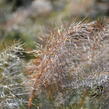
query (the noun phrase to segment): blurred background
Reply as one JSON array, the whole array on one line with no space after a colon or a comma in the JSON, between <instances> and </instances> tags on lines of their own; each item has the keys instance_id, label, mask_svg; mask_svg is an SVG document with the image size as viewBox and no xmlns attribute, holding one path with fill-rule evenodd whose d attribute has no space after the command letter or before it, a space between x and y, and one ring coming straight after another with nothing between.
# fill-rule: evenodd
<instances>
[{"instance_id":1,"label":"blurred background","mask_svg":"<svg viewBox=\"0 0 109 109\"><path fill-rule=\"evenodd\" d=\"M109 0L0 0L0 40L2 41L17 40L21 40L26 43L27 47L31 49L32 47L33 49L35 45L34 41L39 41L38 38L39 37L43 35L44 36L50 32L54 27L56 28L62 25L63 24L65 25L71 23L74 18L76 17L81 18L88 17L91 19L95 19L98 17L104 17L104 15L107 19L108 21L109 11Z\"/></svg>"}]
</instances>

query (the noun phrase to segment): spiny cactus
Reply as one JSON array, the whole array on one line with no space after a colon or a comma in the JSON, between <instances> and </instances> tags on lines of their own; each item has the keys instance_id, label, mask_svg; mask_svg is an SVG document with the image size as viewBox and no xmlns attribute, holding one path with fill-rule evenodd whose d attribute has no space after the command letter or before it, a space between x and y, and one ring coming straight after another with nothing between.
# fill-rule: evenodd
<instances>
[{"instance_id":1,"label":"spiny cactus","mask_svg":"<svg viewBox=\"0 0 109 109\"><path fill-rule=\"evenodd\" d=\"M105 24L104 22L97 20L99 21L74 23L67 29L63 29L63 30L59 29L57 32L51 33L47 40L47 42L45 46L40 53L40 54L37 59L35 59L36 63L34 61L34 66L31 66L31 71L33 71L34 75L34 82L29 101L29 107L31 107L31 104L34 98L44 92L55 101L55 106L67 104L72 94L72 100L76 92L82 90L84 94L85 89L88 94L93 96L95 94L90 94L90 90L89 92L88 89L92 90L93 89L98 89L108 92L107 90L108 90L107 86L109 81L109 54L108 56L109 50L109 24ZM36 64L39 59L41 61L37 64ZM94 87L98 87L100 88L96 88ZM100 87L103 87L102 89Z\"/></svg>"},{"instance_id":2,"label":"spiny cactus","mask_svg":"<svg viewBox=\"0 0 109 109\"><path fill-rule=\"evenodd\" d=\"M21 107L27 104L27 98L28 92L28 88L26 88L25 81L26 83L27 79L25 75L23 73L24 65L24 61L20 58L24 55L22 54L24 50L22 47L22 44L18 43L13 44L11 47L8 47L2 51L1 50L0 57L0 109L21 109Z\"/></svg>"},{"instance_id":3,"label":"spiny cactus","mask_svg":"<svg viewBox=\"0 0 109 109\"><path fill-rule=\"evenodd\" d=\"M108 101L109 97L108 93L109 89L108 87L109 83L109 54L108 56L109 50L109 24L100 21L86 22L81 22L72 24L66 29L60 29L57 31L52 32L45 42L45 46L38 50L31 52L27 52L36 56L35 57L30 65L28 71L33 74L30 74L31 78L27 78L26 74L24 76L23 70L26 65L22 58L24 51L21 44L17 43L10 47L9 47L0 53L0 108L5 109L15 109L15 108L19 109L26 108L26 104L28 103L28 107L31 108L35 102L36 108L45 109L59 109L68 108L67 105L69 108L78 109L74 107L82 108L86 108L87 105L95 104L99 107L103 109L108 106ZM37 101L34 102L34 98L37 98ZM28 94L30 97L28 102ZM36 52L37 56L33 53Z\"/></svg>"}]
</instances>

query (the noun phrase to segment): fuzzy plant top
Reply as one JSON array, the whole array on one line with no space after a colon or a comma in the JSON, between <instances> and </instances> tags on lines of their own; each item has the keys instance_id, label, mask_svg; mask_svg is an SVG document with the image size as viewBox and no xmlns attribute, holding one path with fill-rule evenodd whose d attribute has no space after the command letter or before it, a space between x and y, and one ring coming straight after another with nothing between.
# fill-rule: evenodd
<instances>
[{"instance_id":1,"label":"fuzzy plant top","mask_svg":"<svg viewBox=\"0 0 109 109\"><path fill-rule=\"evenodd\" d=\"M80 88L92 88L96 86L100 86L107 87L105 86L106 84L104 83L108 83L109 75L109 24L98 20L98 21L89 22L85 22L73 23L66 29L60 29L50 34L44 47L39 51L40 53L36 59L34 59L34 62L29 71L32 71L34 75L34 79L33 88L30 95L29 102L29 106L30 108L32 104L32 100L42 92L44 92L44 91L48 93L48 96L52 96L58 103L65 103L72 90ZM64 98L60 100L59 98ZM67 99L66 97L67 94Z\"/></svg>"}]
</instances>

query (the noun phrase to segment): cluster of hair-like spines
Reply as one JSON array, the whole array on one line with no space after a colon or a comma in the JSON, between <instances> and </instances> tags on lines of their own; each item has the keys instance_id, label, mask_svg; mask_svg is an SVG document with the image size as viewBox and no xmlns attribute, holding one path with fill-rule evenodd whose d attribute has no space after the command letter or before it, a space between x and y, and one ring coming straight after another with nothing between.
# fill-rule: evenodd
<instances>
[{"instance_id":1,"label":"cluster of hair-like spines","mask_svg":"<svg viewBox=\"0 0 109 109\"><path fill-rule=\"evenodd\" d=\"M28 89L27 88L25 83L26 83L27 79L23 72L24 66L24 62L21 57L23 56L23 52L24 50L21 43L17 42L16 42L11 46L9 46L5 48L0 53L0 108L3 109L16 109L14 108L18 109L22 108L27 104L27 100L28 100L27 96L29 93Z\"/></svg>"},{"instance_id":2,"label":"cluster of hair-like spines","mask_svg":"<svg viewBox=\"0 0 109 109\"><path fill-rule=\"evenodd\" d=\"M109 25L102 22L98 20L99 21L88 22L84 22L74 23L67 28L62 30L60 29L50 34L50 35L47 40L46 44L40 53L36 60L35 58L36 64L40 59L40 62L35 66L34 67L32 71L34 72L34 81L33 88L30 95L29 102L29 108L30 106L31 108L33 99L43 92L47 93L47 96L52 98L56 103L55 105L61 104L65 104L69 99L74 90L82 88L94 88L95 86L100 87L103 85L103 87L105 87L104 83L108 82L109 72L108 74L109 68L109 63L108 61L109 57L108 52L109 54Z\"/></svg>"}]
</instances>

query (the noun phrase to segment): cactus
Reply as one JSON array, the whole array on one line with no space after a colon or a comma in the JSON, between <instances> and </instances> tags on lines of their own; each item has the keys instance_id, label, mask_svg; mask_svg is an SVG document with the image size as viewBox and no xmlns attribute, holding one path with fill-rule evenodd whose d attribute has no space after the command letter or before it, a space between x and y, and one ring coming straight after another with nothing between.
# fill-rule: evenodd
<instances>
[{"instance_id":1,"label":"cactus","mask_svg":"<svg viewBox=\"0 0 109 109\"><path fill-rule=\"evenodd\" d=\"M40 46L37 44L38 47L37 50L29 51L28 52L23 49L22 44L18 43L13 44L12 46L8 47L3 51L1 51L0 56L0 108L5 109L24 109L28 108L37 109L78 109L91 109L89 108L97 109L102 108L100 109L105 109L109 106L108 104L109 94L108 96L109 87L108 89L109 81L109 54L108 56L109 50L109 24L100 20L90 22L86 21L81 21L77 23L73 23L67 28L63 27L57 30L55 30L44 40L44 44ZM23 59L25 53L32 54L32 61L26 61ZM29 74L24 73L25 69Z\"/></svg>"},{"instance_id":2,"label":"cactus","mask_svg":"<svg viewBox=\"0 0 109 109\"><path fill-rule=\"evenodd\" d=\"M40 52L40 55L35 59L33 64L35 64L30 67L30 69L33 73L34 77L33 75L34 81L33 88L30 95L28 107L30 108L32 107L32 103L34 98L40 98L40 94L46 93L45 94L49 99L54 101L54 106L59 107L62 105L66 105L70 104L71 100L74 99L75 95L79 95L77 93L81 92L80 97L84 95L82 100L81 102L81 98L75 103L79 102L80 108L84 103L86 98L89 97L90 99L94 96L95 99L97 95L101 97L104 91L108 92L108 87L107 89L109 76L108 60L109 56L108 57L109 47L108 43L109 41L109 25L100 20L96 20L98 21L88 22L84 22L82 21L78 23L75 23L71 24L69 28L65 29L60 29L50 34L44 47ZM108 96L106 95L104 94L104 96ZM35 63L40 62L37 64ZM108 99L108 97L105 98Z\"/></svg>"},{"instance_id":3,"label":"cactus","mask_svg":"<svg viewBox=\"0 0 109 109\"><path fill-rule=\"evenodd\" d=\"M23 57L23 51L24 51L22 47L22 44L15 42L16 43L9 47L8 47L5 49L1 51L0 56L0 108L3 109L21 109L21 107L27 104L27 96L25 95L28 95L28 90L25 86L25 81L26 83L27 79L23 72L24 66L24 62L22 58L20 57Z\"/></svg>"}]
</instances>

